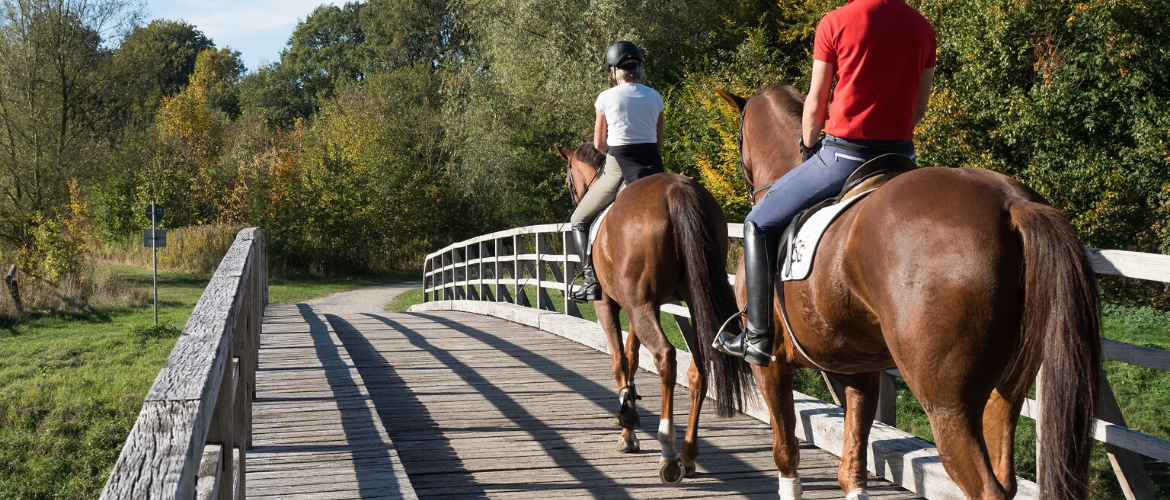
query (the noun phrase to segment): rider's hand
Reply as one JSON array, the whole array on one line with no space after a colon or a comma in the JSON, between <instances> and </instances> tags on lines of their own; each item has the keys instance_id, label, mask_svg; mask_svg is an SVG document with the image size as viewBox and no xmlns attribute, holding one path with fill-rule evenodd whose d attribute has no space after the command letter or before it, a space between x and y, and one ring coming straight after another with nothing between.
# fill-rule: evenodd
<instances>
[{"instance_id":1,"label":"rider's hand","mask_svg":"<svg viewBox=\"0 0 1170 500\"><path fill-rule=\"evenodd\" d=\"M807 161L819 151L822 146L822 140L818 140L811 146L805 146L802 136L798 140L800 150L802 158L802 163Z\"/></svg>"}]
</instances>

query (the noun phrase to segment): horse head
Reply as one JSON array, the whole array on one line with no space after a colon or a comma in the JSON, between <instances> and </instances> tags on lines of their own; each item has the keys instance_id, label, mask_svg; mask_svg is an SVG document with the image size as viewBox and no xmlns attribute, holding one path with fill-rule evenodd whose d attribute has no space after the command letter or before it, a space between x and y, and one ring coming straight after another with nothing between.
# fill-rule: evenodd
<instances>
[{"instance_id":1,"label":"horse head","mask_svg":"<svg viewBox=\"0 0 1170 500\"><path fill-rule=\"evenodd\" d=\"M774 85L749 98L744 98L720 89L714 90L725 103L740 115L741 120L738 138L741 158L741 168L753 205L767 191L764 187L801 163L801 158L798 143L801 131L801 117L803 110L803 97L794 87Z\"/></svg>"},{"instance_id":2,"label":"horse head","mask_svg":"<svg viewBox=\"0 0 1170 500\"><path fill-rule=\"evenodd\" d=\"M578 204L588 190L601 174L605 161L605 154L594 147L592 137L584 139L579 147L575 150L569 150L559 145L555 145L558 154L568 162L566 173L566 184L571 195L574 205Z\"/></svg>"}]
</instances>

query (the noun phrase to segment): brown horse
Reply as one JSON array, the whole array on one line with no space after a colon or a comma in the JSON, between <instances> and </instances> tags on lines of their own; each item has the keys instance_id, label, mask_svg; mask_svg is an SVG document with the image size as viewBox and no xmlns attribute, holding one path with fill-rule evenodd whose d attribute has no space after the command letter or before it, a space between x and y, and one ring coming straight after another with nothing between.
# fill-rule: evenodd
<instances>
[{"instance_id":1,"label":"brown horse","mask_svg":"<svg viewBox=\"0 0 1170 500\"><path fill-rule=\"evenodd\" d=\"M798 455L791 388L795 367L821 365L845 386L845 443L837 478L846 493L866 487L866 444L876 409L880 371L896 367L926 410L944 467L968 499L1013 498L1016 488L1012 441L1024 398L1038 371L1056 387L1042 392L1039 428L1042 438L1038 484L1043 499L1084 498L1100 362L1098 308L1094 277L1083 249L1066 219L1037 193L1007 176L980 169L921 168L894 178L845 212L829 229L815 254L816 266L808 280L782 283L793 335L812 361L799 354L788 332L779 326L773 352L779 362L751 370L772 414L775 460L782 477L796 478ZM801 163L797 144L803 99L793 87L770 87L749 100L718 90L718 94L741 115L743 169L749 190L773 181ZM743 288L737 285L737 296L743 304ZM782 325L777 302L775 325Z\"/></svg>"},{"instance_id":2,"label":"brown horse","mask_svg":"<svg viewBox=\"0 0 1170 500\"><path fill-rule=\"evenodd\" d=\"M608 216L600 224L593 247L594 266L603 291L601 300L593 302L598 319L607 336L621 408L617 417L623 428L619 444L619 452L637 451L634 376L638 368L639 347L644 344L652 355L661 379L662 393L660 423L657 436L663 449L659 472L663 482L676 483L694 474L698 445L698 420L708 384L708 361L720 375L714 382L720 416L730 416L742 404L741 391L747 381L737 361L716 353L710 346L722 317L735 313L735 298L726 276L727 226L722 210L705 187L684 176L666 173L648 176L630 184L617 197ZM697 340L691 344L693 362L688 369L691 405L681 456L675 450L676 435L673 420L673 391L676 381L676 353L659 324L660 307L677 296L688 303ZM573 152L557 146L559 154L568 161L567 182L576 201L586 193L605 159L588 140ZM623 309L629 314L631 330L623 352L619 315Z\"/></svg>"}]
</instances>

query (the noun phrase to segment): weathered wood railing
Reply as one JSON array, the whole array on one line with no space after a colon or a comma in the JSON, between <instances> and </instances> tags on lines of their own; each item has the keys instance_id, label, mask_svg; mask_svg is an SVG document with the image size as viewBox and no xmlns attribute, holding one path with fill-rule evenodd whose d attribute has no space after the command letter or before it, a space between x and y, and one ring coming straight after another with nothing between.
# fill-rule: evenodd
<instances>
[{"instance_id":1,"label":"weathered wood railing","mask_svg":"<svg viewBox=\"0 0 1170 500\"><path fill-rule=\"evenodd\" d=\"M251 444L251 409L254 396L260 332L268 285L266 247L259 228L248 228L240 232L194 309L180 337L150 391L101 496L105 499L177 498L188 499L243 498L245 490L246 453Z\"/></svg>"},{"instance_id":2,"label":"weathered wood railing","mask_svg":"<svg viewBox=\"0 0 1170 500\"><path fill-rule=\"evenodd\" d=\"M573 251L568 225L547 224L519 228L488 234L450 245L427 256L424 262L424 302L443 300L480 300L511 303L552 311L559 309L570 315L581 317L580 310L567 298L575 264L580 260ZM1170 463L1170 441L1127 428L1108 381L1102 376L1102 402L1094 438L1104 444L1126 498L1132 500L1154 500L1154 490L1142 461L1142 455ZM1086 248L1095 273L1170 283L1170 256ZM1170 372L1170 352L1104 339L1102 339L1103 358ZM890 370L883 375L877 420L892 426L895 422L895 377L900 376L897 370ZM663 305L662 310L673 315L685 337L690 335L689 311L678 303ZM1022 415L1031 418L1038 414L1036 400L1028 399ZM742 224L728 224L729 237L742 239ZM838 407L840 390L830 378L825 377ZM556 305L549 290L558 291L560 296ZM528 296L528 292L535 292L535 304Z\"/></svg>"}]
</instances>

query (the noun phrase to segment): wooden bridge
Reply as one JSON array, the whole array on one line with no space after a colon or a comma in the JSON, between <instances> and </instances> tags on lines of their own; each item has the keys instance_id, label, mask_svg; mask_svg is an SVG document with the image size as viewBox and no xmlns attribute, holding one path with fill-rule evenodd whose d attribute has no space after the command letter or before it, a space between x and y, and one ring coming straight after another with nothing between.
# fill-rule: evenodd
<instances>
[{"instance_id":1,"label":"wooden bridge","mask_svg":"<svg viewBox=\"0 0 1170 500\"><path fill-rule=\"evenodd\" d=\"M658 376L641 376L642 453L617 453L618 428L611 425L617 398L599 326L571 315L575 308L555 300L548 290L565 288L573 260L557 227L539 226L498 233L453 245L427 258L426 302L410 313L385 313L381 307L395 290L389 287L362 301L350 296L306 304L266 306L266 259L260 230L243 230L212 280L149 395L101 497L106 498L534 498L776 498L776 469L772 460L770 431L758 404L736 419L718 419L705 409L701 423L698 474L679 485L661 485L657 474ZM879 423L871 439L870 498L962 498L942 470L932 446ZM803 438L800 470L807 499L842 498L836 479L837 458L829 452L840 449L840 408L797 393L798 435ZM1103 421L1097 438L1106 442L1128 496L1142 499L1149 486L1135 449L1151 457L1170 457L1170 443ZM1146 366L1167 365L1167 352L1106 344L1106 355ZM1089 252L1098 268L1133 274L1128 257ZM687 397L676 397L677 416L688 412ZM1034 484L1024 483L1020 497L1035 497ZM685 307L663 309L685 317ZM680 350L679 366L691 362Z\"/></svg>"}]
</instances>

